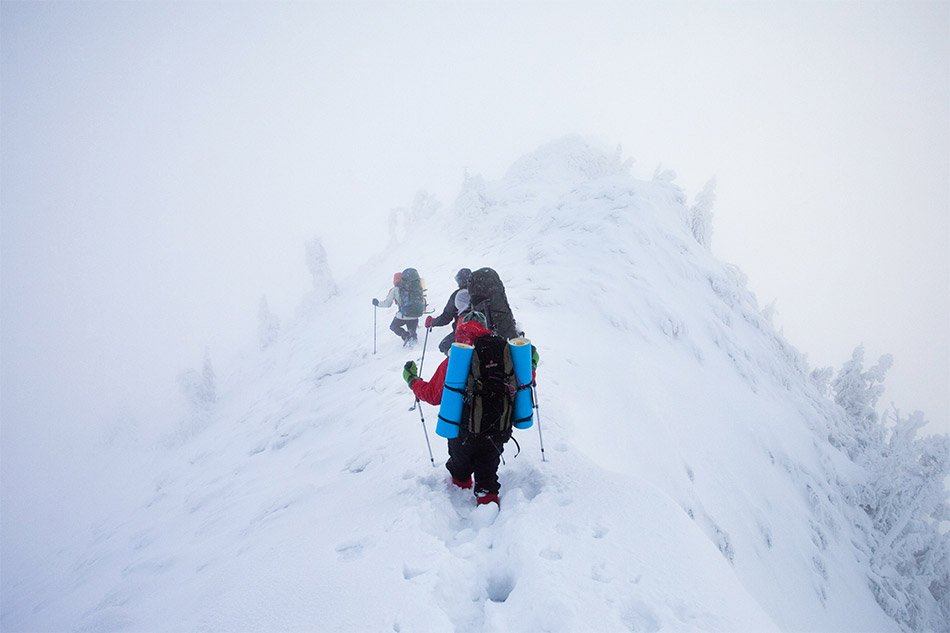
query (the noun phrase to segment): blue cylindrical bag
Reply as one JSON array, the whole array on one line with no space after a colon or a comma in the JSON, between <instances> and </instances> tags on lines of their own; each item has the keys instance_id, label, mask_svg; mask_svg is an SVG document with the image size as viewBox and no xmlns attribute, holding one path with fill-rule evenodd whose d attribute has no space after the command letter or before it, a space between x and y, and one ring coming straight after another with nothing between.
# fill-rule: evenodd
<instances>
[{"instance_id":1,"label":"blue cylindrical bag","mask_svg":"<svg viewBox=\"0 0 950 633\"><path fill-rule=\"evenodd\" d=\"M451 345L436 429L437 435L449 439L456 438L459 434L465 389L474 350L472 345L455 342Z\"/></svg>"},{"instance_id":2,"label":"blue cylindrical bag","mask_svg":"<svg viewBox=\"0 0 950 633\"><path fill-rule=\"evenodd\" d=\"M515 375L519 388L515 395L513 409L512 423L515 428L522 429L530 428L533 423L533 405L530 387L532 380L532 347L530 341L522 337L508 340Z\"/></svg>"}]
</instances>

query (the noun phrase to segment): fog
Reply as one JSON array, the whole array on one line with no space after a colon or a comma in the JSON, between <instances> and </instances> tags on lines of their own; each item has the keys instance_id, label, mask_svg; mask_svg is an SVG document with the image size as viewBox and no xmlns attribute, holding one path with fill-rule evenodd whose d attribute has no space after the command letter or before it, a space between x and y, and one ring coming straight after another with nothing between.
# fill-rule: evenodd
<instances>
[{"instance_id":1,"label":"fog","mask_svg":"<svg viewBox=\"0 0 950 633\"><path fill-rule=\"evenodd\" d=\"M861 342L871 363L883 352L895 355L886 396L905 412L922 408L937 431L948 427L950 139L950 4L936 3L293 3L3 3L0 18L0 179L2 282L2 472L5 491L22 486L21 498L44 494L37 470L68 473L68 461L118 425L147 435L175 422L160 413L177 397L175 376L210 353L217 369L255 345L258 301L266 295L272 311L290 319L310 284L303 244L316 235L324 239L334 277L343 279L387 244L387 215L423 188L450 205L466 171L497 179L517 157L566 134L580 133L635 158L634 174L650 179L658 164L673 170L690 199L716 177L712 251L743 269L763 306L775 302L776 322L813 367L842 364ZM367 306L353 306L353 319L371 318ZM390 271L380 271L380 293L386 292Z\"/></svg>"}]
</instances>

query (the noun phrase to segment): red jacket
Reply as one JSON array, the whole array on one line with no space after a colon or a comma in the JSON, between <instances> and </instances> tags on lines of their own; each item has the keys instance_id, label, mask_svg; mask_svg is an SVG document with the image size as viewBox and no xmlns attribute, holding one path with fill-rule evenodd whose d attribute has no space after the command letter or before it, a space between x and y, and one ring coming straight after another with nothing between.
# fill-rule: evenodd
<instances>
[{"instance_id":1,"label":"red jacket","mask_svg":"<svg viewBox=\"0 0 950 633\"><path fill-rule=\"evenodd\" d=\"M433 405L437 405L441 403L441 397L444 385L445 377L448 364L448 357L446 357L439 366L432 377L428 382L420 378L412 381L410 387L415 395L418 399Z\"/></svg>"},{"instance_id":2,"label":"red jacket","mask_svg":"<svg viewBox=\"0 0 950 633\"><path fill-rule=\"evenodd\" d=\"M427 382L420 378L412 381L410 387L418 399L433 405L440 404L449 359L447 357L439 366L433 375L431 380ZM456 342L472 345L474 340L492 332L477 321L460 322L456 330Z\"/></svg>"}]
</instances>

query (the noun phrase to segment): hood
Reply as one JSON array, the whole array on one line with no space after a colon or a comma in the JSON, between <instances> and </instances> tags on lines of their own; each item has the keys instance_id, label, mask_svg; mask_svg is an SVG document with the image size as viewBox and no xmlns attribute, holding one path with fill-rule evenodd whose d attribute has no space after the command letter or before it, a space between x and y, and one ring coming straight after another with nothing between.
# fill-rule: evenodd
<instances>
[{"instance_id":1,"label":"hood","mask_svg":"<svg viewBox=\"0 0 950 633\"><path fill-rule=\"evenodd\" d=\"M473 321L463 322L458 325L455 336L457 342L471 345L478 338L482 336L492 334L490 330L477 321Z\"/></svg>"}]
</instances>

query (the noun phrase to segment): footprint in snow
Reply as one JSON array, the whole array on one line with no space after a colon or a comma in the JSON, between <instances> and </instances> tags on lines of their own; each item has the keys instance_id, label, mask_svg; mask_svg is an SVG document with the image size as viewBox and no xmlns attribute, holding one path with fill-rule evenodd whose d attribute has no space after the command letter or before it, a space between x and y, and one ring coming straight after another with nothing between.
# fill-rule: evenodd
<instances>
[{"instance_id":1,"label":"footprint in snow","mask_svg":"<svg viewBox=\"0 0 950 633\"><path fill-rule=\"evenodd\" d=\"M489 575L486 587L487 598L491 601L497 603L502 603L506 601L515 587L516 581L510 570L504 569L499 569L494 571Z\"/></svg>"},{"instance_id":2,"label":"footprint in snow","mask_svg":"<svg viewBox=\"0 0 950 633\"><path fill-rule=\"evenodd\" d=\"M360 539L342 542L334 549L338 554L341 561L350 561L358 559L362 555L363 551L367 544L366 540Z\"/></svg>"},{"instance_id":3,"label":"footprint in snow","mask_svg":"<svg viewBox=\"0 0 950 633\"><path fill-rule=\"evenodd\" d=\"M607 584L612 582L614 578L607 569L607 566L605 562L599 562L592 565L591 576L593 580Z\"/></svg>"},{"instance_id":4,"label":"footprint in snow","mask_svg":"<svg viewBox=\"0 0 950 633\"><path fill-rule=\"evenodd\" d=\"M661 630L662 626L659 618L654 610L648 605L642 601L636 598L627 597L622 600L620 615L621 620L628 630L634 633L655 633Z\"/></svg>"},{"instance_id":5,"label":"footprint in snow","mask_svg":"<svg viewBox=\"0 0 950 633\"><path fill-rule=\"evenodd\" d=\"M562 553L558 550L550 547L546 547L539 552L539 556L547 560L553 561L557 561L562 559Z\"/></svg>"},{"instance_id":6,"label":"footprint in snow","mask_svg":"<svg viewBox=\"0 0 950 633\"><path fill-rule=\"evenodd\" d=\"M494 523L500 512L499 504L491 503L477 506L471 513L472 526L476 529L487 527Z\"/></svg>"},{"instance_id":7,"label":"footprint in snow","mask_svg":"<svg viewBox=\"0 0 950 633\"><path fill-rule=\"evenodd\" d=\"M364 455L359 455L349 460L345 467L345 470L351 473L356 474L361 473L375 461L375 455L363 454Z\"/></svg>"},{"instance_id":8,"label":"footprint in snow","mask_svg":"<svg viewBox=\"0 0 950 633\"><path fill-rule=\"evenodd\" d=\"M411 580L430 571L428 569L416 566L411 565L408 563L404 563L403 568L403 576L405 580Z\"/></svg>"}]
</instances>

